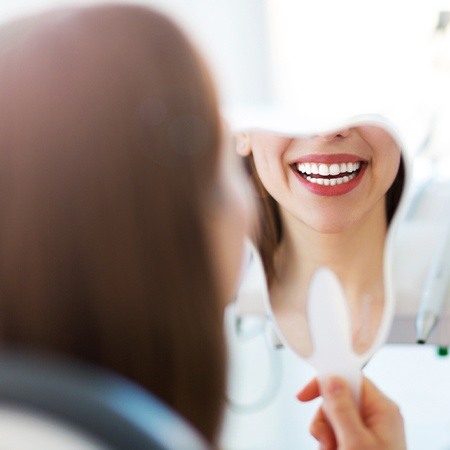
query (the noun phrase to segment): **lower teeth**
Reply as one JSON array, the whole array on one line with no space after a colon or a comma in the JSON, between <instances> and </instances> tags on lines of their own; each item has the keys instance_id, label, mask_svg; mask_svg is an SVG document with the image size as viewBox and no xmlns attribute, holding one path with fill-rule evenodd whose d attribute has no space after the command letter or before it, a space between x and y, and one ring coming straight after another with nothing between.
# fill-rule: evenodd
<instances>
[{"instance_id":1,"label":"lower teeth","mask_svg":"<svg viewBox=\"0 0 450 450\"><path fill-rule=\"evenodd\" d=\"M347 183L356 177L356 173L354 172L347 176L336 178L316 178L309 176L306 177L306 180L312 183L328 186L333 186Z\"/></svg>"}]
</instances>

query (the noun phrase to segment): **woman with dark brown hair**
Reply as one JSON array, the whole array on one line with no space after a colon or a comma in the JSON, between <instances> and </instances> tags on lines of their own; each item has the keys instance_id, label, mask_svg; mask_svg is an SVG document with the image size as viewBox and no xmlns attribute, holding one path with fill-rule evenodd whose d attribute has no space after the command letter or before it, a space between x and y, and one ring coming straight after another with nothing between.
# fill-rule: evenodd
<instances>
[{"instance_id":1,"label":"woman with dark brown hair","mask_svg":"<svg viewBox=\"0 0 450 450\"><path fill-rule=\"evenodd\" d=\"M213 225L236 215L239 220L226 222L225 237L232 239L226 261L217 258L216 265L234 281L241 261L244 213L227 176L221 176L223 163L219 149L223 139L215 90L205 65L178 28L164 16L137 6L101 6L56 10L5 25L0 32L0 291L0 342L65 353L125 374L155 393L192 422L211 442L216 437L221 416L226 369L222 325L223 304L235 288L224 275L217 279L209 244L220 245L221 234L209 232Z\"/></svg>"},{"instance_id":2,"label":"woman with dark brown hair","mask_svg":"<svg viewBox=\"0 0 450 450\"><path fill-rule=\"evenodd\" d=\"M387 231L402 194L404 182L404 168L399 141L385 122L376 116L349 119L347 126L327 133L291 136L269 131L251 130L238 136L238 153L243 156L259 197L260 209L260 233L255 239L263 261L270 293L271 305L282 332L293 349L304 356L311 352L306 315L307 292L312 275L319 267L328 266L338 275L345 292L351 317L354 349L360 354L371 348L376 337L385 309L384 280L384 250Z\"/></svg>"},{"instance_id":3,"label":"woman with dark brown hair","mask_svg":"<svg viewBox=\"0 0 450 450\"><path fill-rule=\"evenodd\" d=\"M212 443L216 443L222 417L226 377L226 360L222 321L224 304L232 297L239 274L248 214L236 184L237 172L232 172L224 129L220 123L216 93L206 66L180 30L167 18L147 8L128 5L107 5L56 10L1 26L0 30L0 344L61 354L113 370L144 386L181 414ZM305 399L317 395L311 387L305 394ZM388 402L377 396L384 408Z\"/></svg>"}]
</instances>

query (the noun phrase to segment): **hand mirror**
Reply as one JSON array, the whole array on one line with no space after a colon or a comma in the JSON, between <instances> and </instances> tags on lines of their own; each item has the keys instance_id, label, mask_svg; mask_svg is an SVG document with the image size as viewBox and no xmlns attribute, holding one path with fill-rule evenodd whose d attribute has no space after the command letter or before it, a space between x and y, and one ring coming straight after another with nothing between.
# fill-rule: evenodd
<instances>
[{"instance_id":1,"label":"hand mirror","mask_svg":"<svg viewBox=\"0 0 450 450\"><path fill-rule=\"evenodd\" d=\"M237 139L237 152L244 157L260 203L260 221L252 249L254 264L259 265L258 275L262 298L280 341L316 368L319 377L335 374L349 379L357 398L360 370L385 340L393 317L394 299L391 293L391 266L390 243L401 208L405 182L405 156L399 139L393 127L382 116L357 116L325 132L297 135L254 129L240 134Z\"/></svg>"}]
</instances>

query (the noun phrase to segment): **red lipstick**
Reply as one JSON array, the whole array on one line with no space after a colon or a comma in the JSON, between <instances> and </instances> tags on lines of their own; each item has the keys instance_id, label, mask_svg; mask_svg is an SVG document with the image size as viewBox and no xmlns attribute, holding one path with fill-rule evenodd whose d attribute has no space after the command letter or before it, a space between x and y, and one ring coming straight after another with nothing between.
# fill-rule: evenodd
<instances>
[{"instance_id":1,"label":"red lipstick","mask_svg":"<svg viewBox=\"0 0 450 450\"><path fill-rule=\"evenodd\" d=\"M314 194L324 196L336 196L343 195L351 191L357 187L361 181L369 162L356 155L348 154L311 154L305 155L291 163L290 166L295 175L302 185Z\"/></svg>"}]
</instances>

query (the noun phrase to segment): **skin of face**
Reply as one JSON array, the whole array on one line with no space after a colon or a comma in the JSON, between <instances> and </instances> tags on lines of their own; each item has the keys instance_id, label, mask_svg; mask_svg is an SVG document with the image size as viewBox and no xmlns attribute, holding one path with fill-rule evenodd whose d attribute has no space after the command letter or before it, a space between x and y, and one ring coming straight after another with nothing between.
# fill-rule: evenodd
<instances>
[{"instance_id":1,"label":"skin of face","mask_svg":"<svg viewBox=\"0 0 450 450\"><path fill-rule=\"evenodd\" d=\"M258 175L269 194L279 203L282 216L288 215L307 227L320 233L339 233L354 227L375 208L384 210L385 194L395 179L400 163L400 153L397 143L385 130L374 126L360 126L338 132L308 137L286 137L267 132L253 132L241 137L237 147L237 152L243 156L253 154ZM368 163L360 182L355 188L343 195L328 196L313 194L300 183L291 166L297 159L306 157L313 162L316 155L333 155L347 153Z\"/></svg>"}]
</instances>

